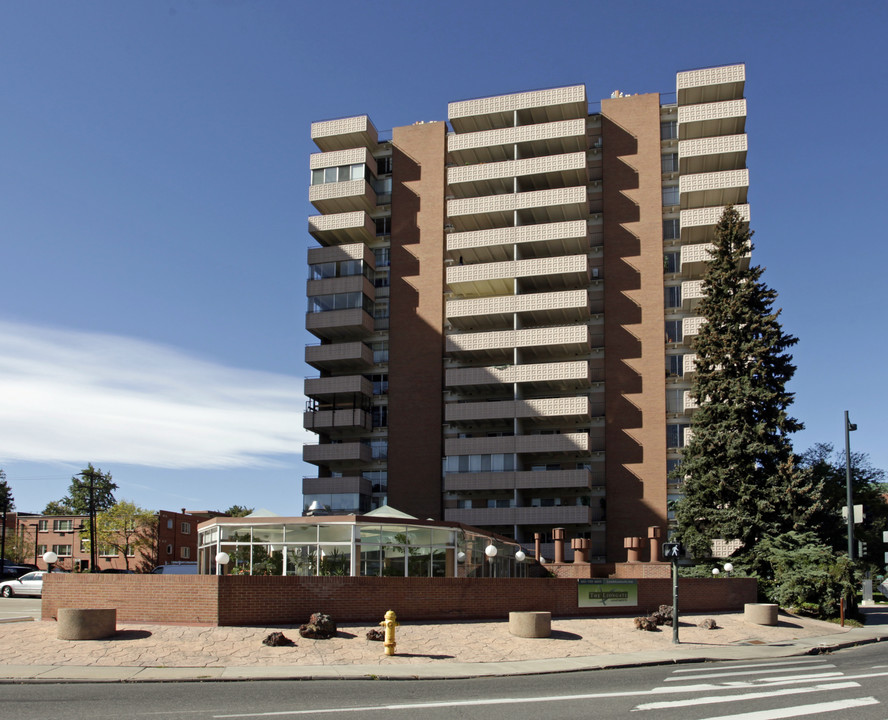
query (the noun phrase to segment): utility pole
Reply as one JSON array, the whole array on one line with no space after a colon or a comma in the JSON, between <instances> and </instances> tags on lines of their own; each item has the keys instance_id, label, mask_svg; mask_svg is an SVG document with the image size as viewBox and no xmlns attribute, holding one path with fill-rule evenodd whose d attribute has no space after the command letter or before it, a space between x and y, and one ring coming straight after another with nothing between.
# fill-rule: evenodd
<instances>
[{"instance_id":1,"label":"utility pole","mask_svg":"<svg viewBox=\"0 0 888 720\"><path fill-rule=\"evenodd\" d=\"M850 447L850 431L857 431L857 425L849 422L849 414L847 410L844 413L845 447L846 471L847 531L848 547L848 556L850 560L854 560L854 511L851 472Z\"/></svg>"}]
</instances>

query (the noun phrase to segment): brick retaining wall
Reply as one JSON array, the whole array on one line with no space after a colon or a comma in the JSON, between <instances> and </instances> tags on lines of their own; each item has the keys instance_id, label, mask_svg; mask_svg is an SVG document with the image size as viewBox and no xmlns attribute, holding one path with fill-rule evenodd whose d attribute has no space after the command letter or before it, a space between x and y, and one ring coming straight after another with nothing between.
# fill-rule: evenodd
<instances>
[{"instance_id":1,"label":"brick retaining wall","mask_svg":"<svg viewBox=\"0 0 888 720\"><path fill-rule=\"evenodd\" d=\"M317 577L245 576L121 575L59 574L44 582L42 618L51 620L59 607L116 608L118 621L199 625L284 625L305 623L312 612L322 611L331 614L337 622L378 622L387 610L393 609L402 621L424 621L470 619L506 619L510 611L537 610L550 611L554 617L624 615L637 615L653 611L661 604L672 604L671 579L638 580L638 607L584 608L577 607L577 580L554 578L534 578L520 579ZM681 612L742 611L744 603L756 602L756 580L747 578L701 579L681 579L678 602Z\"/></svg>"}]
</instances>

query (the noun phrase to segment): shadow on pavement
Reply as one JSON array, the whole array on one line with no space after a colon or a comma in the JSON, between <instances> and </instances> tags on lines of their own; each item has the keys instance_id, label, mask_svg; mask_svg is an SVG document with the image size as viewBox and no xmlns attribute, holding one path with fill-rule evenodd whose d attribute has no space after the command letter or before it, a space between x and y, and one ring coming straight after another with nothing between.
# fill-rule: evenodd
<instances>
[{"instance_id":1,"label":"shadow on pavement","mask_svg":"<svg viewBox=\"0 0 888 720\"><path fill-rule=\"evenodd\" d=\"M146 630L118 630L115 635L105 638L106 641L121 641L143 639L153 636L151 632Z\"/></svg>"}]
</instances>

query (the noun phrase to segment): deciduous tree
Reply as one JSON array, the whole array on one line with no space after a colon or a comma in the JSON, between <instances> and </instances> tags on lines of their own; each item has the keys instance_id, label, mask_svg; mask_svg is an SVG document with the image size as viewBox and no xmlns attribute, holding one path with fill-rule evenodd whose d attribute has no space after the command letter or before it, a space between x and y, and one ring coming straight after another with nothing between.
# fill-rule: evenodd
<instances>
[{"instance_id":1,"label":"deciduous tree","mask_svg":"<svg viewBox=\"0 0 888 720\"><path fill-rule=\"evenodd\" d=\"M129 569L130 553L134 554L143 547L150 547L152 542L151 529L157 522L155 513L140 507L129 501L120 501L109 508L98 513L96 519L96 542L100 548L109 548L124 555L126 568Z\"/></svg>"}]
</instances>

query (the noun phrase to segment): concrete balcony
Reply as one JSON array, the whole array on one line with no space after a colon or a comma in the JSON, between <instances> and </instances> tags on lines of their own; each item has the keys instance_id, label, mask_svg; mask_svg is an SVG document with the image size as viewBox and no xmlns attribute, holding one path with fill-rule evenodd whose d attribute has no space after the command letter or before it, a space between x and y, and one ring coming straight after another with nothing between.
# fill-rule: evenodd
<instances>
[{"instance_id":1,"label":"concrete balcony","mask_svg":"<svg viewBox=\"0 0 888 720\"><path fill-rule=\"evenodd\" d=\"M526 359L533 357L581 355L591 352L591 327L584 325L571 326L549 327L474 333L451 334L447 336L445 348L449 356L465 359L511 359L515 348L527 349L523 354Z\"/></svg>"},{"instance_id":2,"label":"concrete balcony","mask_svg":"<svg viewBox=\"0 0 888 720\"><path fill-rule=\"evenodd\" d=\"M372 462L372 452L369 446L359 442L303 445L303 460L311 464L328 466L332 469L337 469L349 466L368 464Z\"/></svg>"},{"instance_id":3,"label":"concrete balcony","mask_svg":"<svg viewBox=\"0 0 888 720\"><path fill-rule=\"evenodd\" d=\"M680 107L678 111L678 135L680 141L703 138L741 134L745 132L746 112L746 100L740 99L721 102Z\"/></svg>"},{"instance_id":4,"label":"concrete balcony","mask_svg":"<svg viewBox=\"0 0 888 720\"><path fill-rule=\"evenodd\" d=\"M374 320L367 312L360 308L346 309L306 314L306 329L319 338L333 342L362 339L374 334Z\"/></svg>"},{"instance_id":5,"label":"concrete balcony","mask_svg":"<svg viewBox=\"0 0 888 720\"><path fill-rule=\"evenodd\" d=\"M314 170L340 166L361 164L365 165L372 175L376 176L376 162L369 150L364 147L357 147L347 149L328 152L314 153L310 155L310 169Z\"/></svg>"},{"instance_id":6,"label":"concrete balcony","mask_svg":"<svg viewBox=\"0 0 888 720\"><path fill-rule=\"evenodd\" d=\"M468 264L512 260L514 256L515 246L520 246L520 251L523 257L539 257L569 255L587 252L589 245L587 225L583 220L570 221L456 233L452 232L447 235L447 251L450 258L456 263L462 257Z\"/></svg>"},{"instance_id":7,"label":"concrete balcony","mask_svg":"<svg viewBox=\"0 0 888 720\"><path fill-rule=\"evenodd\" d=\"M445 456L497 454L511 453L539 455L547 454L556 455L583 455L590 452L590 439L588 433L570 433L468 438L455 438L445 439Z\"/></svg>"},{"instance_id":8,"label":"concrete balcony","mask_svg":"<svg viewBox=\"0 0 888 720\"><path fill-rule=\"evenodd\" d=\"M305 362L316 369L336 372L349 371L358 371L370 368L373 364L373 350L363 342L355 341L346 343L335 343L307 346L305 350Z\"/></svg>"},{"instance_id":9,"label":"concrete balcony","mask_svg":"<svg viewBox=\"0 0 888 720\"><path fill-rule=\"evenodd\" d=\"M444 492L462 492L525 489L533 490L540 489L578 489L591 489L595 486L603 492L603 477L599 480L594 479L591 471L583 469L568 470L509 471L501 472L447 473L444 479Z\"/></svg>"},{"instance_id":10,"label":"concrete balcony","mask_svg":"<svg viewBox=\"0 0 888 720\"><path fill-rule=\"evenodd\" d=\"M696 354L685 354L683 357L683 374L685 377L689 377L696 373Z\"/></svg>"},{"instance_id":11,"label":"concrete balcony","mask_svg":"<svg viewBox=\"0 0 888 720\"><path fill-rule=\"evenodd\" d=\"M372 483L367 479L361 476L354 476L350 477L333 477L303 478L302 491L304 495L331 493L356 493L368 496L372 494Z\"/></svg>"},{"instance_id":12,"label":"concrete balcony","mask_svg":"<svg viewBox=\"0 0 888 720\"><path fill-rule=\"evenodd\" d=\"M692 411L698 409L698 403L693 399L691 391L684 391L683 396L683 407L685 412Z\"/></svg>"},{"instance_id":13,"label":"concrete balcony","mask_svg":"<svg viewBox=\"0 0 888 720\"><path fill-rule=\"evenodd\" d=\"M457 231L467 231L506 227L514 225L514 213L518 212L522 219L522 225L584 219L590 214L586 186L581 186L461 199L447 200L447 212L450 222Z\"/></svg>"},{"instance_id":14,"label":"concrete balcony","mask_svg":"<svg viewBox=\"0 0 888 720\"><path fill-rule=\"evenodd\" d=\"M679 169L682 174L693 174L743 169L746 165L748 142L746 134L735 134L718 137L709 137L698 139L679 141Z\"/></svg>"},{"instance_id":15,"label":"concrete balcony","mask_svg":"<svg viewBox=\"0 0 888 720\"><path fill-rule=\"evenodd\" d=\"M682 308L686 312L694 311L705 296L702 280L688 280L681 283Z\"/></svg>"},{"instance_id":16,"label":"concrete balcony","mask_svg":"<svg viewBox=\"0 0 888 720\"><path fill-rule=\"evenodd\" d=\"M724 211L725 207L705 207L696 209L681 210L680 215L681 239L682 243L694 243L711 242L714 237L714 229ZM736 205L735 209L739 213L742 220L748 223L750 219L750 205Z\"/></svg>"},{"instance_id":17,"label":"concrete balcony","mask_svg":"<svg viewBox=\"0 0 888 720\"><path fill-rule=\"evenodd\" d=\"M705 273L711 257L710 251L715 247L712 243L696 243L698 244L683 245L680 250L681 271L684 276L696 279L701 278ZM751 259L751 252L747 252L741 259L740 266L744 269L748 269Z\"/></svg>"},{"instance_id":18,"label":"concrete balcony","mask_svg":"<svg viewBox=\"0 0 888 720\"><path fill-rule=\"evenodd\" d=\"M676 78L677 100L679 107L686 105L738 99L743 97L745 81L745 64L740 64L691 70L678 73Z\"/></svg>"},{"instance_id":19,"label":"concrete balcony","mask_svg":"<svg viewBox=\"0 0 888 720\"><path fill-rule=\"evenodd\" d=\"M681 175L679 179L679 186L681 209L687 209L746 204L749 184L749 169L735 170L687 175Z\"/></svg>"},{"instance_id":20,"label":"concrete balcony","mask_svg":"<svg viewBox=\"0 0 888 720\"><path fill-rule=\"evenodd\" d=\"M359 211L373 212L377 204L377 198L376 194L368 182L363 179L351 180L309 186L309 199L316 209L323 214Z\"/></svg>"},{"instance_id":21,"label":"concrete balcony","mask_svg":"<svg viewBox=\"0 0 888 720\"><path fill-rule=\"evenodd\" d=\"M553 155L517 160L513 160L452 167L447 170L448 191L455 196L464 198L511 193L515 191L515 179L519 177L521 189L525 191L584 185L588 182L585 151L567 154Z\"/></svg>"},{"instance_id":22,"label":"concrete balcony","mask_svg":"<svg viewBox=\"0 0 888 720\"><path fill-rule=\"evenodd\" d=\"M504 401L469 403L450 403L445 406L445 422L460 425L479 423L486 421L518 418L543 420L553 422L588 422L591 418L591 406L588 396L576 396L574 397L544 398Z\"/></svg>"},{"instance_id":23,"label":"concrete balcony","mask_svg":"<svg viewBox=\"0 0 888 720\"><path fill-rule=\"evenodd\" d=\"M700 329L705 322L707 322L705 318L697 316L690 317L682 318L682 331L685 344L686 343L692 343L694 338L699 334Z\"/></svg>"},{"instance_id":24,"label":"concrete balcony","mask_svg":"<svg viewBox=\"0 0 888 720\"><path fill-rule=\"evenodd\" d=\"M446 317L454 328L468 330L478 330L486 328L504 328L512 326L512 315L517 314L524 317L526 324L536 326L566 324L587 320L591 317L590 300L586 290L568 290L566 291L520 295L451 300L446 302Z\"/></svg>"},{"instance_id":25,"label":"concrete balcony","mask_svg":"<svg viewBox=\"0 0 888 720\"><path fill-rule=\"evenodd\" d=\"M334 430L355 430L370 431L372 427L371 417L368 412L358 409L339 409L333 410L307 411L303 413L303 425L305 429L317 432L328 432Z\"/></svg>"},{"instance_id":26,"label":"concrete balcony","mask_svg":"<svg viewBox=\"0 0 888 720\"><path fill-rule=\"evenodd\" d=\"M587 506L563 506L549 507L532 507L457 509L451 508L445 510L445 522L459 522L478 527L498 525L587 525L593 521L593 510Z\"/></svg>"},{"instance_id":27,"label":"concrete balcony","mask_svg":"<svg viewBox=\"0 0 888 720\"><path fill-rule=\"evenodd\" d=\"M371 381L360 375L351 375L347 376L340 376L320 378L306 378L304 382L304 393L307 397L317 399L330 399L336 396L359 395L368 400L373 396L373 386Z\"/></svg>"},{"instance_id":28,"label":"concrete balcony","mask_svg":"<svg viewBox=\"0 0 888 720\"><path fill-rule=\"evenodd\" d=\"M311 138L320 149L325 152L352 148L365 147L373 150L378 144L378 133L367 115L311 123Z\"/></svg>"},{"instance_id":29,"label":"concrete balcony","mask_svg":"<svg viewBox=\"0 0 888 720\"><path fill-rule=\"evenodd\" d=\"M464 297L482 297L512 294L515 289L516 280L520 278L522 289L526 292L538 292L576 288L583 288L589 285L591 277L586 254L570 256L561 256L523 260L451 266L446 269L446 282L452 292Z\"/></svg>"},{"instance_id":30,"label":"concrete balcony","mask_svg":"<svg viewBox=\"0 0 888 720\"><path fill-rule=\"evenodd\" d=\"M350 243L332 247L312 248L308 250L307 259L309 265L352 260L361 260L372 269L375 269L375 257L372 250L362 243Z\"/></svg>"},{"instance_id":31,"label":"concrete balcony","mask_svg":"<svg viewBox=\"0 0 888 720\"><path fill-rule=\"evenodd\" d=\"M516 113L519 126L581 118L585 119L588 112L585 85L576 85L567 87L539 90L448 103L448 119L456 133L474 132L509 127L515 125Z\"/></svg>"},{"instance_id":32,"label":"concrete balcony","mask_svg":"<svg viewBox=\"0 0 888 720\"><path fill-rule=\"evenodd\" d=\"M572 152L585 151L587 146L586 123L584 117L571 120L503 128L478 132L452 133L448 135L448 151L452 159L458 163L468 164L503 161L513 159L515 145L519 145L526 155L535 156L552 155Z\"/></svg>"},{"instance_id":33,"label":"concrete balcony","mask_svg":"<svg viewBox=\"0 0 888 720\"><path fill-rule=\"evenodd\" d=\"M372 242L376 238L375 222L365 210L308 217L308 231L322 246L331 246L358 242L367 243Z\"/></svg>"},{"instance_id":34,"label":"concrete balcony","mask_svg":"<svg viewBox=\"0 0 888 720\"><path fill-rule=\"evenodd\" d=\"M581 361L519 365L513 365L449 369L445 371L445 388L459 390L464 393L493 391L504 385L523 384L533 388L561 391L576 390L590 387L592 382L588 361Z\"/></svg>"},{"instance_id":35,"label":"concrete balcony","mask_svg":"<svg viewBox=\"0 0 888 720\"><path fill-rule=\"evenodd\" d=\"M309 298L340 293L363 293L371 302L375 300L376 292L372 282L366 277L361 274L341 277L328 278L308 281L306 293Z\"/></svg>"}]
</instances>

